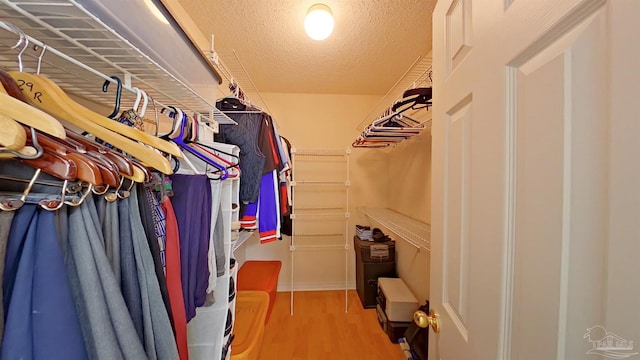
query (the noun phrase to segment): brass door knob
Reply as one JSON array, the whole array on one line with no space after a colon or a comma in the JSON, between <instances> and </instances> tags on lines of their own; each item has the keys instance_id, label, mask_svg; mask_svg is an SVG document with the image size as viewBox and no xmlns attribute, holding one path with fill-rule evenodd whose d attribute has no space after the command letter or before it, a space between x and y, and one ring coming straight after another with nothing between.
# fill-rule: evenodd
<instances>
[{"instance_id":1,"label":"brass door knob","mask_svg":"<svg viewBox=\"0 0 640 360\"><path fill-rule=\"evenodd\" d=\"M416 324L417 325L422 328L428 328L430 325L435 333L440 333L440 327L439 314L435 310L431 309L429 314L427 314L421 310L416 311L413 316L413 319Z\"/></svg>"}]
</instances>

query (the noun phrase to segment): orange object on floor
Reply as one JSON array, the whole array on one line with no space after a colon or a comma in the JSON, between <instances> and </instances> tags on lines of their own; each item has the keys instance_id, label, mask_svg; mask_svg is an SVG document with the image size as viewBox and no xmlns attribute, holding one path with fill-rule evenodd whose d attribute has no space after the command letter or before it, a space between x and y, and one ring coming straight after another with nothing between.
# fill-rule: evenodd
<instances>
[{"instance_id":1,"label":"orange object on floor","mask_svg":"<svg viewBox=\"0 0 640 360\"><path fill-rule=\"evenodd\" d=\"M246 291L238 291L236 299L236 304L234 330L234 339L231 345L231 360L256 360L258 359L264 335L265 325L265 319L270 300L268 293L261 291Z\"/></svg>"},{"instance_id":2,"label":"orange object on floor","mask_svg":"<svg viewBox=\"0 0 640 360\"><path fill-rule=\"evenodd\" d=\"M265 324L269 319L275 300L279 274L281 267L281 261L246 261L238 271L237 282L237 287L238 291L245 290L253 290L264 291L268 293L270 298Z\"/></svg>"}]
</instances>

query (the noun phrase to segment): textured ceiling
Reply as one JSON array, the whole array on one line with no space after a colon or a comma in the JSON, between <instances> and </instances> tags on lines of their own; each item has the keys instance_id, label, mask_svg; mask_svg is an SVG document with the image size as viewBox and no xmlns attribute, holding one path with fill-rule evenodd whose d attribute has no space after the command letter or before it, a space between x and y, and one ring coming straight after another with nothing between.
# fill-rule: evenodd
<instances>
[{"instance_id":1,"label":"textured ceiling","mask_svg":"<svg viewBox=\"0 0 640 360\"><path fill-rule=\"evenodd\" d=\"M417 58L428 53L431 48L431 15L435 0L178 0L204 35L215 34L215 49L227 64L234 62L234 50L258 89L262 92L281 92L347 94L385 94ZM307 37L304 31L304 18L309 7L318 2L328 5L332 10L335 20L334 33L325 41L314 41Z\"/></svg>"}]
</instances>

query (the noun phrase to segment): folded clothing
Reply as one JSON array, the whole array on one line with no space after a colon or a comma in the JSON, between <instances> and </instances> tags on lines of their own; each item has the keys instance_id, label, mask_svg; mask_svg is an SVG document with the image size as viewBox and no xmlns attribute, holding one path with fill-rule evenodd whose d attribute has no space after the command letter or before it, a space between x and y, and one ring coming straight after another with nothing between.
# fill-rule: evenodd
<instances>
[{"instance_id":1,"label":"folded clothing","mask_svg":"<svg viewBox=\"0 0 640 360\"><path fill-rule=\"evenodd\" d=\"M356 234L360 239L365 240L372 240L372 236L373 234L371 228L368 226L356 225Z\"/></svg>"}]
</instances>

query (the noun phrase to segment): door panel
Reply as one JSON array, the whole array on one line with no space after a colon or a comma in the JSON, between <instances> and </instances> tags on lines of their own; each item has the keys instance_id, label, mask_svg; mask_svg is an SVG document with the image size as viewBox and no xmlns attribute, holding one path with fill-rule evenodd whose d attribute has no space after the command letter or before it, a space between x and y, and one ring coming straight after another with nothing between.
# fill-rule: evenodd
<instances>
[{"instance_id":1,"label":"door panel","mask_svg":"<svg viewBox=\"0 0 640 360\"><path fill-rule=\"evenodd\" d=\"M447 13L447 29L446 33L447 39L447 69L448 73L457 67L471 49L472 26L471 19L471 0L454 0L451 5Z\"/></svg>"},{"instance_id":2,"label":"door panel","mask_svg":"<svg viewBox=\"0 0 640 360\"><path fill-rule=\"evenodd\" d=\"M513 218L514 236L506 241L513 241L513 283L506 286L512 290L513 310L511 324L511 359L546 358L567 359L585 354L590 344L576 341L591 324L601 323L605 266L603 260L605 246L607 181L603 169L607 168L607 126L604 120L608 104L600 97L601 89L606 88L605 75L598 75L606 65L606 55L601 50L605 44L605 11L600 11L536 54L529 52L532 58L515 68L514 86L517 109L511 124L516 157L509 170L515 174L515 192L512 199L515 211ZM567 344L577 344L567 349Z\"/></svg>"},{"instance_id":3,"label":"door panel","mask_svg":"<svg viewBox=\"0 0 640 360\"><path fill-rule=\"evenodd\" d=\"M560 274L563 233L564 174L563 167L567 165L564 152L565 124L567 119L563 119L565 101L564 94L564 56L557 56L527 74L519 71L516 88L518 109L515 127L515 211L514 262L513 287L512 344L511 359L519 359L528 354L529 358L554 359L557 337L557 327L549 326L548 319L558 319L558 292L560 288ZM543 312L546 316L534 316Z\"/></svg>"},{"instance_id":4,"label":"door panel","mask_svg":"<svg viewBox=\"0 0 640 360\"><path fill-rule=\"evenodd\" d=\"M493 0L439 0L434 13L434 85L431 305L441 315L442 333L430 337L430 359L576 359L585 357L592 344L583 338L586 329L604 321L609 188L608 180L609 156L608 41L610 34L607 2L600 0L543 0L532 2Z\"/></svg>"},{"instance_id":5,"label":"door panel","mask_svg":"<svg viewBox=\"0 0 640 360\"><path fill-rule=\"evenodd\" d=\"M444 244L443 307L457 327L464 340L467 341L467 335L468 331L465 324L468 316L468 265L469 243L468 235L470 174L471 136L472 103L469 96L467 99L448 115L447 144L447 167L446 176L448 180L446 195L447 210L446 215L446 235L449 241Z\"/></svg>"}]
</instances>

